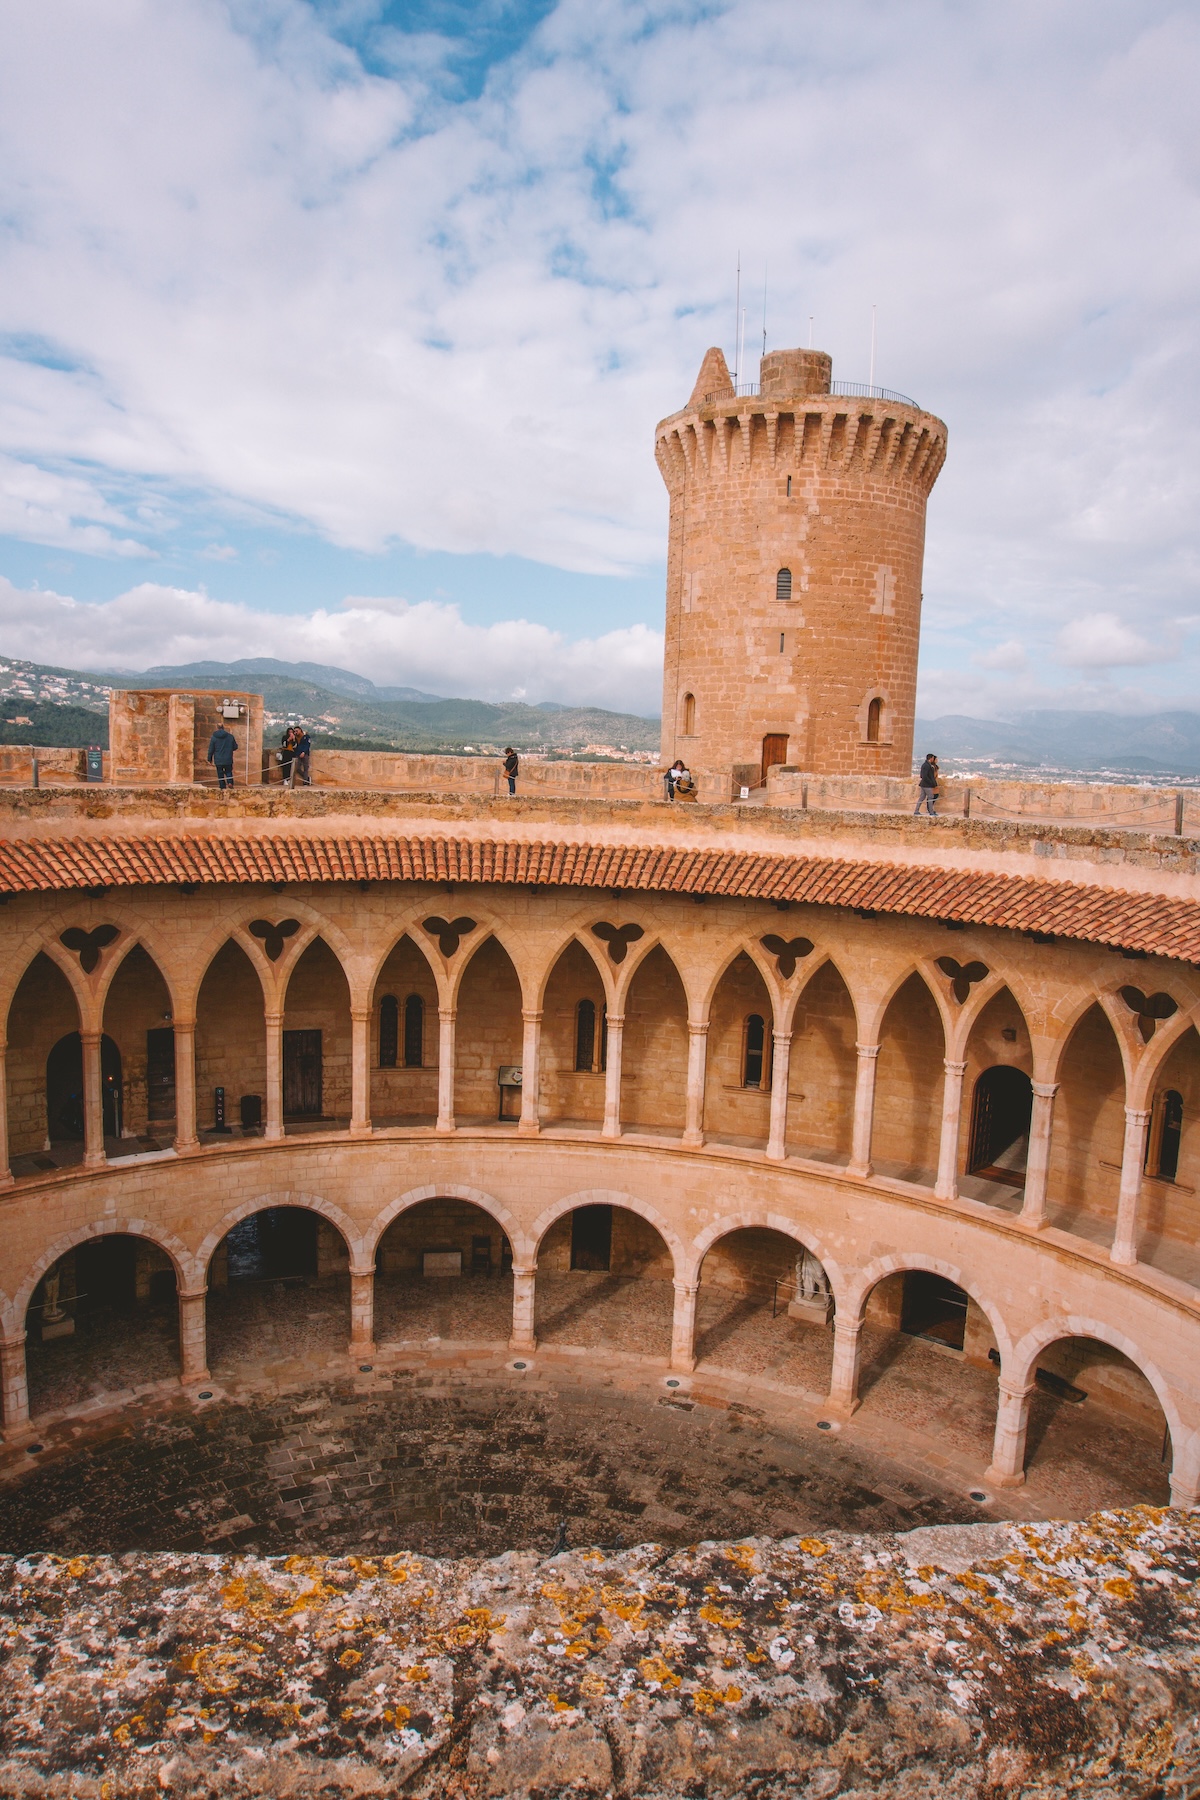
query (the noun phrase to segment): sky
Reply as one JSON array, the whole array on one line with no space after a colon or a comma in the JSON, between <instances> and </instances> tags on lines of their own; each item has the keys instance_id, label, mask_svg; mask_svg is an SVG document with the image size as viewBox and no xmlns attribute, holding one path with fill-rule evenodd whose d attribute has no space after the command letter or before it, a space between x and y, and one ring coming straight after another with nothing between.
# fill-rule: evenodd
<instances>
[{"instance_id":1,"label":"sky","mask_svg":"<svg viewBox=\"0 0 1200 1800\"><path fill-rule=\"evenodd\" d=\"M0 12L0 653L69 666L130 670L206 657L320 661L435 693L596 704L653 714L659 704L666 498L653 458L654 421L684 405L706 347L735 351L734 270L742 259L747 380L766 341L824 347L840 379L866 380L876 308L876 377L946 420L950 454L929 505L920 710L999 717L1027 707L1195 708L1200 660L1198 289L1200 285L1200 10L1144 0L339 0L9 0Z\"/></svg>"}]
</instances>

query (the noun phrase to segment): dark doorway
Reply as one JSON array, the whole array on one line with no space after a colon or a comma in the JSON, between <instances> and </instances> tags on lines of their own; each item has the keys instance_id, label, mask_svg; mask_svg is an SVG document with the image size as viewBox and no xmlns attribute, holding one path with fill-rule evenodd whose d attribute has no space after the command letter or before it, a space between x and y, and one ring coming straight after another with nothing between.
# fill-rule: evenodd
<instances>
[{"instance_id":1,"label":"dark doorway","mask_svg":"<svg viewBox=\"0 0 1200 1800\"><path fill-rule=\"evenodd\" d=\"M957 1350L963 1349L968 1298L965 1291L945 1278L925 1271L910 1271L905 1275L900 1330L907 1335L931 1339Z\"/></svg>"},{"instance_id":2,"label":"dark doorway","mask_svg":"<svg viewBox=\"0 0 1200 1800\"><path fill-rule=\"evenodd\" d=\"M71 1032L57 1041L47 1059L46 1074L47 1132L52 1142L81 1142L84 1138L84 1097L82 1043L79 1032ZM103 1130L105 1137L120 1137L122 1114L122 1067L119 1049L113 1039L106 1035L101 1039L101 1067Z\"/></svg>"},{"instance_id":3,"label":"dark doorway","mask_svg":"<svg viewBox=\"0 0 1200 1800\"><path fill-rule=\"evenodd\" d=\"M768 771L770 767L787 763L788 739L787 734L767 734L762 741L762 758L761 773L762 785L766 786Z\"/></svg>"},{"instance_id":4,"label":"dark doorway","mask_svg":"<svg viewBox=\"0 0 1200 1800\"><path fill-rule=\"evenodd\" d=\"M153 1122L174 1120L176 1111L175 1082L175 1052L173 1027L150 1028L146 1033L148 1121Z\"/></svg>"},{"instance_id":5,"label":"dark doorway","mask_svg":"<svg viewBox=\"0 0 1200 1800\"><path fill-rule=\"evenodd\" d=\"M226 1238L229 1281L270 1281L314 1278L317 1273L317 1216L305 1208L269 1208L250 1216L231 1229Z\"/></svg>"},{"instance_id":6,"label":"dark doorway","mask_svg":"<svg viewBox=\"0 0 1200 1800\"><path fill-rule=\"evenodd\" d=\"M301 1118L316 1118L322 1115L323 1074L321 1029L304 1029L283 1031L284 1117Z\"/></svg>"},{"instance_id":7,"label":"dark doorway","mask_svg":"<svg viewBox=\"0 0 1200 1800\"><path fill-rule=\"evenodd\" d=\"M612 1207L608 1205L593 1205L576 1209L572 1214L571 1259L571 1270L590 1271L609 1271L611 1264L612 1225Z\"/></svg>"},{"instance_id":8,"label":"dark doorway","mask_svg":"<svg viewBox=\"0 0 1200 1800\"><path fill-rule=\"evenodd\" d=\"M1158 1099L1157 1133L1151 1133L1152 1156L1147 1156L1147 1166L1162 1179L1175 1182L1178 1171L1183 1120L1183 1097L1177 1090L1167 1090Z\"/></svg>"},{"instance_id":9,"label":"dark doorway","mask_svg":"<svg viewBox=\"0 0 1200 1800\"><path fill-rule=\"evenodd\" d=\"M1019 1157L1005 1155L1029 1135L1032 1107L1032 1088L1029 1076L1015 1066L999 1065L985 1071L979 1076L974 1089L968 1171L1019 1186L1024 1185L1024 1171ZM1010 1166L999 1166L1003 1158Z\"/></svg>"}]
</instances>

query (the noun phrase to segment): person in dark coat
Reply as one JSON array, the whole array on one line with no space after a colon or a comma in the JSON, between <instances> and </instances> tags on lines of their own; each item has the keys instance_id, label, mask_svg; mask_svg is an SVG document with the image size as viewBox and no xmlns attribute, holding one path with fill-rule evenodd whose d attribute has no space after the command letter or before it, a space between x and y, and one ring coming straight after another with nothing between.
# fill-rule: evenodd
<instances>
[{"instance_id":1,"label":"person in dark coat","mask_svg":"<svg viewBox=\"0 0 1200 1800\"><path fill-rule=\"evenodd\" d=\"M506 747L503 762L503 772L508 782L508 791L510 795L515 795L517 778L519 771L519 758L513 747Z\"/></svg>"},{"instance_id":2,"label":"person in dark coat","mask_svg":"<svg viewBox=\"0 0 1200 1800\"><path fill-rule=\"evenodd\" d=\"M295 727L289 725L282 736L281 747L278 758L281 771L282 785L291 789L294 767L296 732Z\"/></svg>"},{"instance_id":3,"label":"person in dark coat","mask_svg":"<svg viewBox=\"0 0 1200 1800\"><path fill-rule=\"evenodd\" d=\"M914 816L919 815L924 804L929 817L937 817L934 803L938 795L939 773L937 756L933 753L927 753L921 767L919 775L919 794Z\"/></svg>"},{"instance_id":4,"label":"person in dark coat","mask_svg":"<svg viewBox=\"0 0 1200 1800\"><path fill-rule=\"evenodd\" d=\"M221 722L213 732L208 746L207 759L214 767L218 782L219 790L232 789L234 785L233 763L238 744L237 740Z\"/></svg>"},{"instance_id":5,"label":"person in dark coat","mask_svg":"<svg viewBox=\"0 0 1200 1800\"><path fill-rule=\"evenodd\" d=\"M294 747L296 775L303 785L311 785L310 768L311 740L306 728L298 727Z\"/></svg>"}]
</instances>

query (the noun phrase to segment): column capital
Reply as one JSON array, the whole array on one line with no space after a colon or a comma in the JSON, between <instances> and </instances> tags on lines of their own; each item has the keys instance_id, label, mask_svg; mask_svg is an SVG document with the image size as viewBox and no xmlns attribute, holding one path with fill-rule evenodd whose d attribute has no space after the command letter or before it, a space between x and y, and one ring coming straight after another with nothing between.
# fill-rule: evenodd
<instances>
[{"instance_id":1,"label":"column capital","mask_svg":"<svg viewBox=\"0 0 1200 1800\"><path fill-rule=\"evenodd\" d=\"M27 1332L23 1329L17 1333L0 1338L0 1350L11 1351L21 1349L27 1341Z\"/></svg>"},{"instance_id":2,"label":"column capital","mask_svg":"<svg viewBox=\"0 0 1200 1800\"><path fill-rule=\"evenodd\" d=\"M99 1045L104 1034L101 1027L81 1026L79 1033L81 1044L90 1047Z\"/></svg>"},{"instance_id":3,"label":"column capital","mask_svg":"<svg viewBox=\"0 0 1200 1800\"><path fill-rule=\"evenodd\" d=\"M540 1024L543 1019L543 1013L541 1009L526 1009L522 1008L522 1018L525 1024Z\"/></svg>"},{"instance_id":4,"label":"column capital","mask_svg":"<svg viewBox=\"0 0 1200 1800\"><path fill-rule=\"evenodd\" d=\"M688 1035L697 1036L707 1035L710 1025L710 1020L706 1018L702 1020L695 1020L688 1018Z\"/></svg>"},{"instance_id":5,"label":"column capital","mask_svg":"<svg viewBox=\"0 0 1200 1800\"><path fill-rule=\"evenodd\" d=\"M866 1318L851 1319L838 1310L834 1317L835 1333L848 1337L851 1336L856 1337L860 1334Z\"/></svg>"},{"instance_id":6,"label":"column capital","mask_svg":"<svg viewBox=\"0 0 1200 1800\"><path fill-rule=\"evenodd\" d=\"M353 1278L360 1278L368 1276L374 1277L376 1270L375 1265L373 1261L365 1267L357 1267L352 1262L347 1273Z\"/></svg>"},{"instance_id":7,"label":"column capital","mask_svg":"<svg viewBox=\"0 0 1200 1800\"><path fill-rule=\"evenodd\" d=\"M175 1032L194 1033L197 1027L197 1017L181 1017L176 1013L172 1018L172 1027Z\"/></svg>"},{"instance_id":8,"label":"column capital","mask_svg":"<svg viewBox=\"0 0 1200 1800\"><path fill-rule=\"evenodd\" d=\"M1036 1391L1036 1380L1031 1380L1024 1385L1010 1380L1001 1375L998 1381L998 1392L1004 1398L1015 1401L1023 1401Z\"/></svg>"},{"instance_id":9,"label":"column capital","mask_svg":"<svg viewBox=\"0 0 1200 1800\"><path fill-rule=\"evenodd\" d=\"M519 1266L514 1262L511 1272L515 1279L532 1277L536 1275L537 1269L536 1263L527 1266L523 1265Z\"/></svg>"},{"instance_id":10,"label":"column capital","mask_svg":"<svg viewBox=\"0 0 1200 1800\"><path fill-rule=\"evenodd\" d=\"M943 1061L945 1073L950 1076L959 1077L964 1076L967 1066L966 1061L958 1061L947 1059Z\"/></svg>"},{"instance_id":11,"label":"column capital","mask_svg":"<svg viewBox=\"0 0 1200 1800\"><path fill-rule=\"evenodd\" d=\"M690 1282L675 1280L673 1283L673 1287L676 1294L681 1294L694 1295L698 1292L699 1282Z\"/></svg>"},{"instance_id":12,"label":"column capital","mask_svg":"<svg viewBox=\"0 0 1200 1800\"><path fill-rule=\"evenodd\" d=\"M369 1023L373 1015L373 1008L369 1003L365 1005L352 1005L350 1011L352 1021L363 1023Z\"/></svg>"},{"instance_id":13,"label":"column capital","mask_svg":"<svg viewBox=\"0 0 1200 1800\"><path fill-rule=\"evenodd\" d=\"M439 1007L438 1012L439 1019L443 1022L452 1023L456 1020L456 1015L457 1011L456 1007Z\"/></svg>"},{"instance_id":14,"label":"column capital","mask_svg":"<svg viewBox=\"0 0 1200 1800\"><path fill-rule=\"evenodd\" d=\"M1045 1082L1031 1081L1031 1088L1035 1098L1053 1100L1056 1096L1060 1086L1059 1082Z\"/></svg>"},{"instance_id":15,"label":"column capital","mask_svg":"<svg viewBox=\"0 0 1200 1800\"><path fill-rule=\"evenodd\" d=\"M856 1043L856 1051L859 1059L875 1059L879 1056L881 1045L877 1043L872 1045Z\"/></svg>"},{"instance_id":16,"label":"column capital","mask_svg":"<svg viewBox=\"0 0 1200 1800\"><path fill-rule=\"evenodd\" d=\"M610 1031L623 1029L625 1021L625 1015L621 1013L606 1012L605 1017L607 1027Z\"/></svg>"},{"instance_id":17,"label":"column capital","mask_svg":"<svg viewBox=\"0 0 1200 1800\"><path fill-rule=\"evenodd\" d=\"M269 1009L264 1010L264 1022L267 1029L282 1027L285 1015L283 1011L276 1011Z\"/></svg>"},{"instance_id":18,"label":"column capital","mask_svg":"<svg viewBox=\"0 0 1200 1800\"><path fill-rule=\"evenodd\" d=\"M1143 1109L1131 1107L1127 1105L1124 1109L1125 1117L1129 1124L1139 1126L1148 1122L1152 1116L1151 1109Z\"/></svg>"},{"instance_id":19,"label":"column capital","mask_svg":"<svg viewBox=\"0 0 1200 1800\"><path fill-rule=\"evenodd\" d=\"M181 1301L205 1300L208 1290L208 1284L206 1282L197 1288L177 1288L177 1298Z\"/></svg>"},{"instance_id":20,"label":"column capital","mask_svg":"<svg viewBox=\"0 0 1200 1800\"><path fill-rule=\"evenodd\" d=\"M775 1045L782 1046L790 1046L794 1035L791 1030L783 1031L777 1029L773 1031L773 1041Z\"/></svg>"}]
</instances>

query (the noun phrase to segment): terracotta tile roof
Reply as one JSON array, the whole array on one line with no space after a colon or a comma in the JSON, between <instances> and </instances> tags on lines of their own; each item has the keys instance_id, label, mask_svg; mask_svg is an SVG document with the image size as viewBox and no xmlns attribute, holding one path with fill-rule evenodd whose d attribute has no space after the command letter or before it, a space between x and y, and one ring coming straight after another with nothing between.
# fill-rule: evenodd
<instances>
[{"instance_id":1,"label":"terracotta tile roof","mask_svg":"<svg viewBox=\"0 0 1200 1800\"><path fill-rule=\"evenodd\" d=\"M785 900L1037 932L1144 951L1200 964L1200 901L1060 880L874 862L719 849L463 839L429 836L244 836L171 834L0 841L0 893L144 885L384 880L554 885Z\"/></svg>"}]
</instances>

